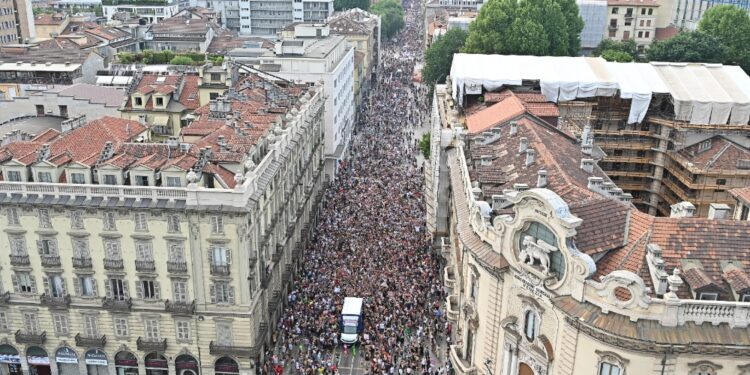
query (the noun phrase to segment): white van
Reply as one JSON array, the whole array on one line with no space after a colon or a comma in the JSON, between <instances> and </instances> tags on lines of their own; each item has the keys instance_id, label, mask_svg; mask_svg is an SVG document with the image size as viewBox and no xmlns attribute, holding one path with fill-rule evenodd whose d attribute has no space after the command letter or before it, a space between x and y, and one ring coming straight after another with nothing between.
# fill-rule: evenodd
<instances>
[{"instance_id":1,"label":"white van","mask_svg":"<svg viewBox=\"0 0 750 375\"><path fill-rule=\"evenodd\" d=\"M364 317L362 309L363 305L363 298L345 297L339 323L341 333L340 338L341 343L352 344L358 342L358 335L362 333L364 326Z\"/></svg>"}]
</instances>

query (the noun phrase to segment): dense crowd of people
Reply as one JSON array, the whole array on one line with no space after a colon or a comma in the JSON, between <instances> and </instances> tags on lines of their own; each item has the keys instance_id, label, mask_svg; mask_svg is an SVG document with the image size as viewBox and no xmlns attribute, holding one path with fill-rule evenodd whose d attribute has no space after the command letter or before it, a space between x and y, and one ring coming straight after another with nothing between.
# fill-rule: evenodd
<instances>
[{"instance_id":1,"label":"dense crowd of people","mask_svg":"<svg viewBox=\"0 0 750 375\"><path fill-rule=\"evenodd\" d=\"M355 359L363 374L420 374L441 375L450 371L441 349L447 327L441 304L444 296L439 275L439 256L431 251L424 220L423 177L417 157L416 133L426 119L428 104L426 88L413 82L414 68L423 61L419 1L404 0L406 28L382 47L381 66L359 112L351 143L349 157L340 164L336 179L328 190L314 238L304 253L302 267L274 335L275 346L266 354L266 360L258 369L261 374L286 374L315 375L349 373L338 367L342 358ZM364 297L364 330L358 343L350 346L339 342L339 317L345 297Z\"/></svg>"}]
</instances>

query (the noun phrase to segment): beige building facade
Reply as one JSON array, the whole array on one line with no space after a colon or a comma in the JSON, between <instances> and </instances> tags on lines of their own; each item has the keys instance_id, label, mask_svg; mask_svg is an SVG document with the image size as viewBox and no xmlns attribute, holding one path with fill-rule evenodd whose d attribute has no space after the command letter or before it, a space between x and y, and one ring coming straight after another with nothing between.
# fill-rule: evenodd
<instances>
[{"instance_id":1,"label":"beige building facade","mask_svg":"<svg viewBox=\"0 0 750 375\"><path fill-rule=\"evenodd\" d=\"M725 239L744 243L750 235L750 222L690 217L696 209L689 204L674 205L672 217L658 219L634 209L630 197L604 176L602 170L583 151L587 148L543 120L528 113L492 120L489 127L477 131L472 116L463 117L449 87L438 85L433 103L432 150L426 188L427 207L439 207L442 201L448 201L448 216L442 216L439 209L428 209L428 227L436 236L436 247L445 259L446 316L452 327L449 357L457 374L525 375L568 374L747 374L750 369L750 301L747 252L726 246ZM699 238L704 239L700 250L688 250Z\"/></svg>"},{"instance_id":2,"label":"beige building facade","mask_svg":"<svg viewBox=\"0 0 750 375\"><path fill-rule=\"evenodd\" d=\"M659 3L655 0L608 0L608 17L607 29L604 37L618 41L633 40L636 42L637 48L641 51L646 48L654 41L657 25L657 18L659 14Z\"/></svg>"},{"instance_id":3,"label":"beige building facade","mask_svg":"<svg viewBox=\"0 0 750 375\"><path fill-rule=\"evenodd\" d=\"M103 374L253 374L278 317L322 197L323 175L323 97L319 87L282 87L252 75L241 80L232 93L196 110L196 118L187 128L193 132L160 144L135 142L148 129L135 121L107 117L82 126L89 145L79 145L77 133L46 133L31 141L12 143L4 147L2 197L23 196L24 200L3 200L1 226L8 239L0 247L1 284L0 328L5 338L0 345L0 373ZM248 108L245 102L260 89L286 99L287 108L274 101ZM253 132L246 131L244 119L254 118Z\"/></svg>"}]
</instances>

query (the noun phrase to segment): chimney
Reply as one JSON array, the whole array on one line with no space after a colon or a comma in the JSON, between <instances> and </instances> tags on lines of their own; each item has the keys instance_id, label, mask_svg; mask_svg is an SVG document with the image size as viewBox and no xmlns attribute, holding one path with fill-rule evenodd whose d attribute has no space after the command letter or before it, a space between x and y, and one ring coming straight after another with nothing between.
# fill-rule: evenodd
<instances>
[{"instance_id":1,"label":"chimney","mask_svg":"<svg viewBox=\"0 0 750 375\"><path fill-rule=\"evenodd\" d=\"M591 128L589 124L585 125L581 135L581 139L582 145L590 145L589 138L591 130Z\"/></svg>"},{"instance_id":2,"label":"chimney","mask_svg":"<svg viewBox=\"0 0 750 375\"><path fill-rule=\"evenodd\" d=\"M582 158L580 164L580 168L587 172L588 173L593 173L594 165L594 160L589 158Z\"/></svg>"},{"instance_id":3,"label":"chimney","mask_svg":"<svg viewBox=\"0 0 750 375\"><path fill-rule=\"evenodd\" d=\"M602 191L606 193L607 194L609 194L609 191L613 189L616 186L611 182L603 182L601 186Z\"/></svg>"},{"instance_id":4,"label":"chimney","mask_svg":"<svg viewBox=\"0 0 750 375\"><path fill-rule=\"evenodd\" d=\"M619 197L623 192L623 190L622 189L618 187L615 187L609 191L610 196L613 197Z\"/></svg>"},{"instance_id":5,"label":"chimney","mask_svg":"<svg viewBox=\"0 0 750 375\"><path fill-rule=\"evenodd\" d=\"M525 163L526 167L528 167L534 163L535 159L535 150L533 149L527 149L526 152L526 159Z\"/></svg>"},{"instance_id":6,"label":"chimney","mask_svg":"<svg viewBox=\"0 0 750 375\"><path fill-rule=\"evenodd\" d=\"M480 200L481 198L482 192L481 188L477 187L473 187L471 191L474 199L476 200Z\"/></svg>"},{"instance_id":7,"label":"chimney","mask_svg":"<svg viewBox=\"0 0 750 375\"><path fill-rule=\"evenodd\" d=\"M226 151L226 145L225 136L223 135L219 135L217 141L221 151Z\"/></svg>"},{"instance_id":8,"label":"chimney","mask_svg":"<svg viewBox=\"0 0 750 375\"><path fill-rule=\"evenodd\" d=\"M662 257L662 250L659 245L650 242L647 246L647 250L646 259L655 293L658 295L664 295L667 291L667 280L668 274L665 269L665 262Z\"/></svg>"},{"instance_id":9,"label":"chimney","mask_svg":"<svg viewBox=\"0 0 750 375\"><path fill-rule=\"evenodd\" d=\"M547 186L547 171L543 169L538 171L537 185L535 186L538 188L543 188Z\"/></svg>"},{"instance_id":10,"label":"chimney","mask_svg":"<svg viewBox=\"0 0 750 375\"><path fill-rule=\"evenodd\" d=\"M678 203L671 205L670 217L674 218L678 218L691 217L695 214L695 207L691 202L683 201Z\"/></svg>"},{"instance_id":11,"label":"chimney","mask_svg":"<svg viewBox=\"0 0 750 375\"><path fill-rule=\"evenodd\" d=\"M493 210L499 210L505 208L508 201L507 197L503 194L495 194L497 195L492 195L492 197L493 207L492 205Z\"/></svg>"},{"instance_id":12,"label":"chimney","mask_svg":"<svg viewBox=\"0 0 750 375\"><path fill-rule=\"evenodd\" d=\"M522 137L520 138L519 147L519 151L517 152L521 153L525 152L528 147L528 140L526 137Z\"/></svg>"},{"instance_id":13,"label":"chimney","mask_svg":"<svg viewBox=\"0 0 750 375\"><path fill-rule=\"evenodd\" d=\"M623 193L618 197L621 202L627 203L631 203L633 198L632 194L628 193Z\"/></svg>"},{"instance_id":14,"label":"chimney","mask_svg":"<svg viewBox=\"0 0 750 375\"><path fill-rule=\"evenodd\" d=\"M510 124L510 128L509 135L512 136L516 135L518 131L518 125L516 121L511 121Z\"/></svg>"},{"instance_id":15,"label":"chimney","mask_svg":"<svg viewBox=\"0 0 750 375\"><path fill-rule=\"evenodd\" d=\"M587 187L589 190L596 191L600 189L602 185L604 179L600 177L596 177L592 176L593 177L588 177L588 183Z\"/></svg>"},{"instance_id":16,"label":"chimney","mask_svg":"<svg viewBox=\"0 0 750 375\"><path fill-rule=\"evenodd\" d=\"M708 215L708 219L715 220L729 219L730 208L727 204L717 203L711 203L709 209Z\"/></svg>"},{"instance_id":17,"label":"chimney","mask_svg":"<svg viewBox=\"0 0 750 375\"><path fill-rule=\"evenodd\" d=\"M582 154L591 155L593 151L593 147L591 144L585 145L582 144L581 149Z\"/></svg>"},{"instance_id":18,"label":"chimney","mask_svg":"<svg viewBox=\"0 0 750 375\"><path fill-rule=\"evenodd\" d=\"M516 183L513 185L513 189L518 192L522 192L528 190L529 188L528 184L520 183Z\"/></svg>"}]
</instances>

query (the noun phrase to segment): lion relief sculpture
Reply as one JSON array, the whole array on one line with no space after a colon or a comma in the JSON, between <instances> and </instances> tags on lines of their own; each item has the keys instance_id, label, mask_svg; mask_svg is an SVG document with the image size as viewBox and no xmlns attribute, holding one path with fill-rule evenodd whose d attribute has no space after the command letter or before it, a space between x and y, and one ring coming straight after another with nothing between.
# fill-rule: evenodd
<instances>
[{"instance_id":1,"label":"lion relief sculpture","mask_svg":"<svg viewBox=\"0 0 750 375\"><path fill-rule=\"evenodd\" d=\"M550 263L550 252L558 250L553 246L540 239L535 240L532 236L526 235L523 240L521 249L519 253L519 259L526 264L532 266L534 265L536 261L539 261L544 274L548 274Z\"/></svg>"}]
</instances>

